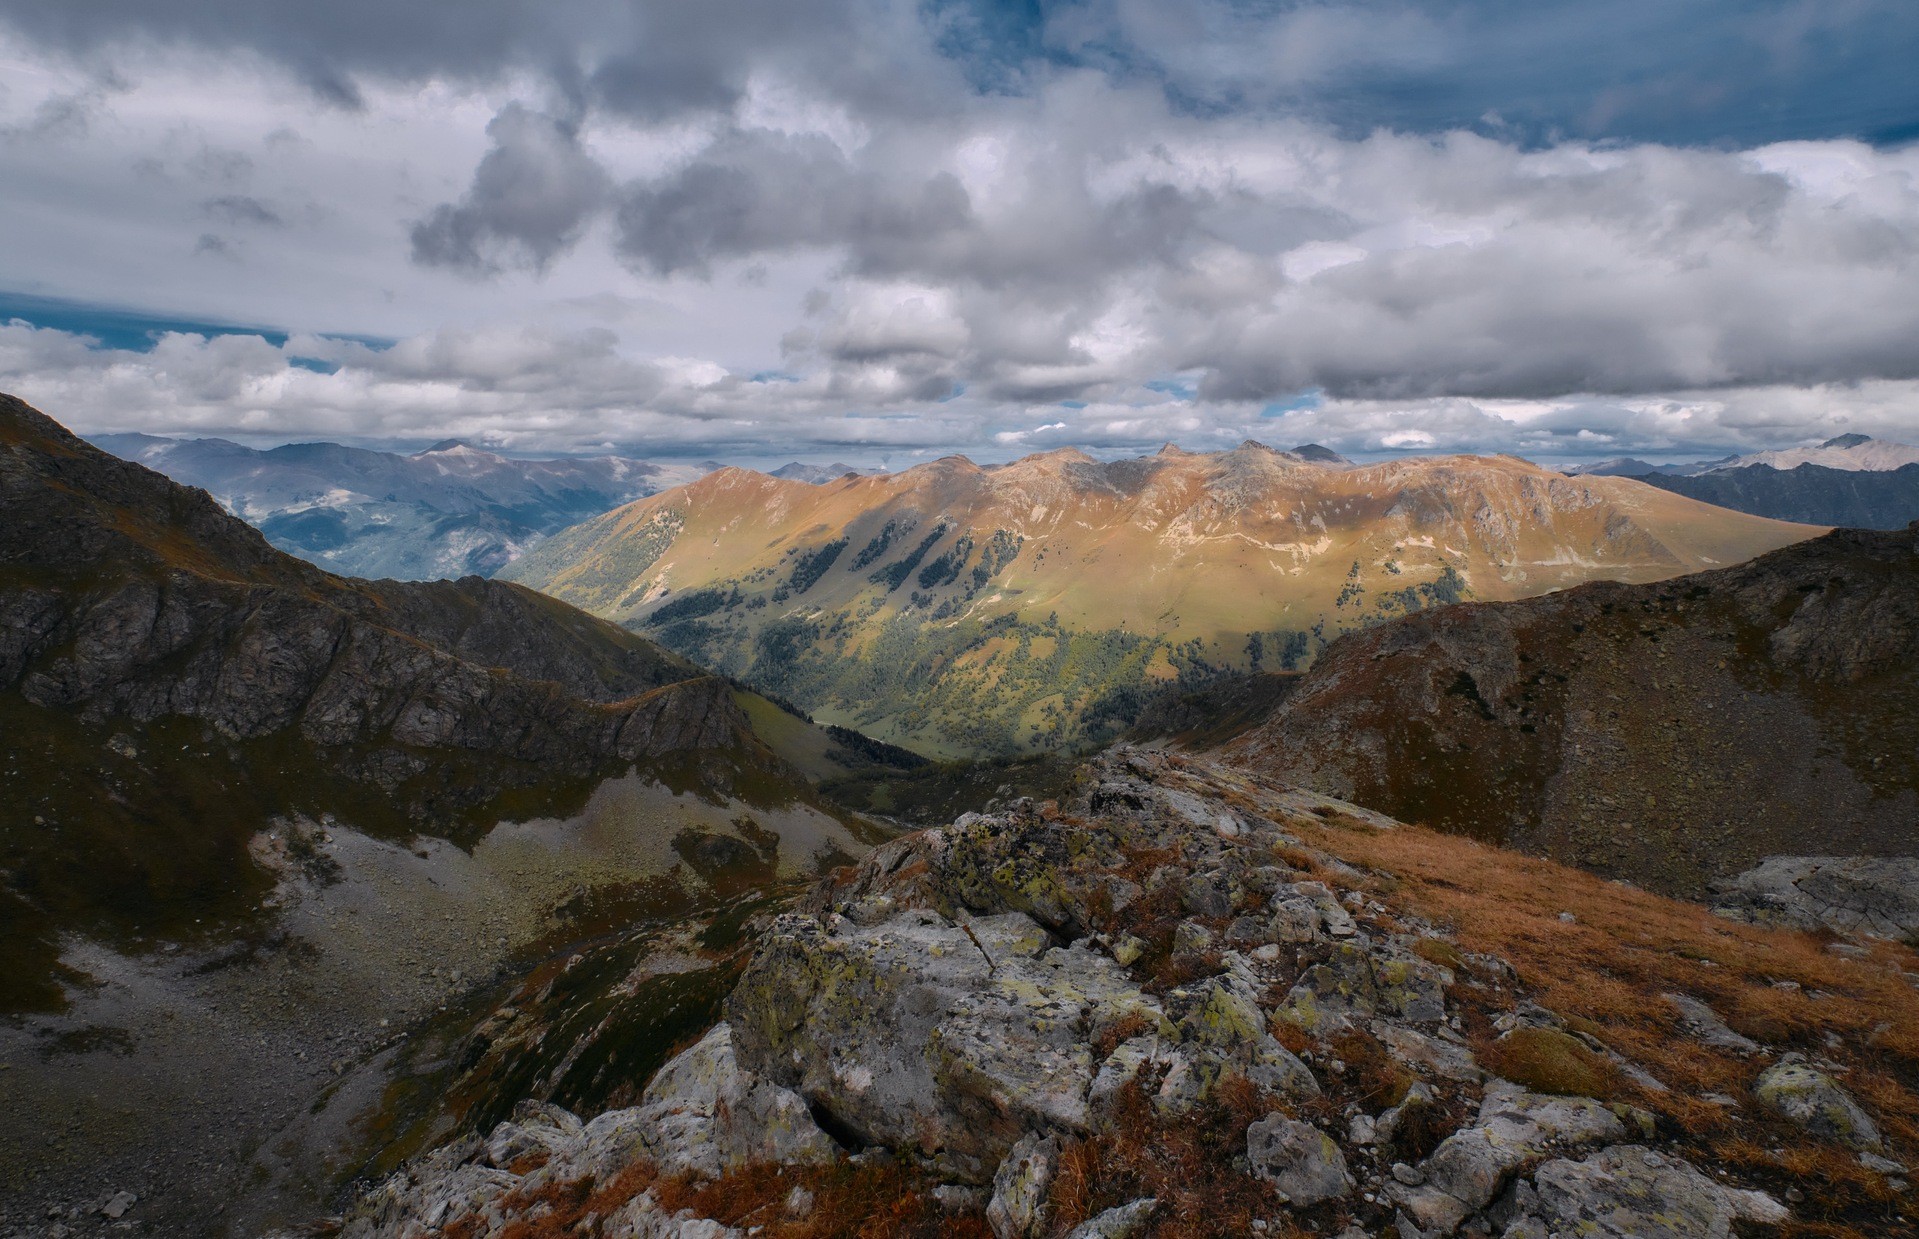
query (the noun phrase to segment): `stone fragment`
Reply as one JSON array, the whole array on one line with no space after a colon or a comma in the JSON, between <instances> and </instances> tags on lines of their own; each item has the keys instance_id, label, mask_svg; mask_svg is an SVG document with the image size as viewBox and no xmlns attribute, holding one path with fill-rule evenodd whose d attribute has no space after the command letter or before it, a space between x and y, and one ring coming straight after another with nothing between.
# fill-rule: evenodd
<instances>
[{"instance_id":1,"label":"stone fragment","mask_svg":"<svg viewBox=\"0 0 1919 1239\"><path fill-rule=\"evenodd\" d=\"M1756 1042L1728 1028L1717 1014L1708 1004L1686 995L1669 993L1662 997L1678 1014L1682 1022L1693 1035L1708 1046L1741 1054L1755 1054L1763 1048Z\"/></svg>"},{"instance_id":2,"label":"stone fragment","mask_svg":"<svg viewBox=\"0 0 1919 1239\"><path fill-rule=\"evenodd\" d=\"M1447 1137L1419 1168L1428 1180L1418 1187L1392 1183L1387 1192L1423 1231L1449 1234L1467 1217L1488 1206L1519 1166L1556 1148L1571 1148L1621 1140L1627 1135L1622 1121L1606 1105L1588 1098L1553 1097L1532 1093L1503 1080L1489 1084L1474 1122Z\"/></svg>"},{"instance_id":3,"label":"stone fragment","mask_svg":"<svg viewBox=\"0 0 1919 1239\"><path fill-rule=\"evenodd\" d=\"M1735 1220L1775 1225L1788 1219L1786 1207L1762 1193L1725 1188L1679 1157L1631 1145L1607 1148L1578 1161L1561 1159L1544 1163L1533 1176L1532 1190L1524 1195L1517 1214L1504 1231L1507 1239L1548 1239L1555 1235L1576 1235L1586 1239L1731 1239Z\"/></svg>"},{"instance_id":4,"label":"stone fragment","mask_svg":"<svg viewBox=\"0 0 1919 1239\"><path fill-rule=\"evenodd\" d=\"M1158 1199L1149 1197L1106 1210L1069 1231L1064 1239L1135 1239L1145 1233L1146 1228L1158 1206Z\"/></svg>"},{"instance_id":5,"label":"stone fragment","mask_svg":"<svg viewBox=\"0 0 1919 1239\"><path fill-rule=\"evenodd\" d=\"M1057 1169L1060 1151L1057 1140L1053 1136L1030 1133L1014 1145L998 1168L993 1180L992 1196L986 1210L986 1218L998 1239L1030 1239L1044 1232L1047 1209L1047 1196Z\"/></svg>"},{"instance_id":6,"label":"stone fragment","mask_svg":"<svg viewBox=\"0 0 1919 1239\"><path fill-rule=\"evenodd\" d=\"M1882 1151L1884 1142L1874 1121L1856 1101L1828 1076L1807 1064L1801 1056L1789 1055L1760 1074L1753 1091L1755 1099L1818 1138L1861 1150Z\"/></svg>"},{"instance_id":7,"label":"stone fragment","mask_svg":"<svg viewBox=\"0 0 1919 1239\"><path fill-rule=\"evenodd\" d=\"M1247 1132L1247 1157L1254 1174L1270 1183L1290 1203L1304 1207L1350 1194L1356 1186L1336 1143L1313 1125L1274 1114L1251 1124Z\"/></svg>"},{"instance_id":8,"label":"stone fragment","mask_svg":"<svg viewBox=\"0 0 1919 1239\"><path fill-rule=\"evenodd\" d=\"M1211 930L1196 921L1181 921L1175 929L1172 941L1172 950L1175 955L1196 955L1206 952L1213 947L1215 939Z\"/></svg>"}]
</instances>

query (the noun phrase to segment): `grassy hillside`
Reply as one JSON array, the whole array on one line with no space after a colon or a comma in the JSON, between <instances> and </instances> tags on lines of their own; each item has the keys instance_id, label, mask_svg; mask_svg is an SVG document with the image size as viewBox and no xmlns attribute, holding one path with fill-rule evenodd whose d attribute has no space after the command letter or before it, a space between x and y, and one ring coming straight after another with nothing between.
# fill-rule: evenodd
<instances>
[{"instance_id":1,"label":"grassy hillside","mask_svg":"<svg viewBox=\"0 0 1919 1239\"><path fill-rule=\"evenodd\" d=\"M1819 532L1709 507L1626 479L1569 479L1512 458L1447 458L1348 468L1248 444L1231 452L1199 456L1168 447L1154 457L1103 464L1066 450L986 469L956 456L893 475L810 486L733 468L620 509L557 536L502 574L644 633L672 649L795 702L817 718L855 727L936 757L1001 755L1095 743L1119 734L1156 693L1205 685L1225 670L1300 670L1340 634L1462 598L1522 598L1598 578L1649 581L1743 559Z\"/></svg>"}]
</instances>

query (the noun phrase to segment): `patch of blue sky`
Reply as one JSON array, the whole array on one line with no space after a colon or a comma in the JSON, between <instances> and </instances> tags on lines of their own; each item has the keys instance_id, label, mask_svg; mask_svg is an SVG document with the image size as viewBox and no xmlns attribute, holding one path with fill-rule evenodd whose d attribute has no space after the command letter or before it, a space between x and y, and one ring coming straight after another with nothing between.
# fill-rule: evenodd
<instances>
[{"instance_id":1,"label":"patch of blue sky","mask_svg":"<svg viewBox=\"0 0 1919 1239\"><path fill-rule=\"evenodd\" d=\"M223 336L255 336L276 348L284 348L291 336L284 330L252 324L241 324L0 290L0 322L22 321L38 328L56 330L96 339L101 348L143 353L151 351L162 337L169 334L193 334L208 338ZM355 342L380 351L392 346L394 341L384 337L328 333L323 338ZM322 373L333 373L338 367L318 359L293 357L290 364Z\"/></svg>"},{"instance_id":2,"label":"patch of blue sky","mask_svg":"<svg viewBox=\"0 0 1919 1239\"><path fill-rule=\"evenodd\" d=\"M1313 388L1301 392L1282 400L1269 403L1261 411L1260 416L1267 419L1282 417L1290 413L1315 410L1323 406L1324 400L1324 390L1319 388Z\"/></svg>"},{"instance_id":3,"label":"patch of blue sky","mask_svg":"<svg viewBox=\"0 0 1919 1239\"><path fill-rule=\"evenodd\" d=\"M1202 117L1274 109L1307 116L1355 137L1379 128L1428 133L1470 128L1533 146L1571 139L1685 145L1753 145L1786 140L1849 137L1889 146L1919 138L1919 74L1912 69L1912 50L1919 45L1919 5L1909 0L1857 0L1813 6L1801 0L1428 0L1183 0L1180 21L1129 23L1105 0L922 0L921 13L940 47L983 93L1019 91L1035 80L1029 70L1041 63L1098 69L1117 79L1156 82L1176 108ZM1302 38L1324 45L1316 64L1286 64L1280 50Z\"/></svg>"}]
</instances>

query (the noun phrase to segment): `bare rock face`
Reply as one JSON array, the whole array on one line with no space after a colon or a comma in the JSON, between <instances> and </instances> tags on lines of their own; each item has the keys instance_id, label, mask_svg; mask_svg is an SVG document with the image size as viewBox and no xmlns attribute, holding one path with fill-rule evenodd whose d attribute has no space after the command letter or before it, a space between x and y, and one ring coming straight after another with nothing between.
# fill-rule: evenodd
<instances>
[{"instance_id":1,"label":"bare rock face","mask_svg":"<svg viewBox=\"0 0 1919 1239\"><path fill-rule=\"evenodd\" d=\"M1919 858L1897 857L1773 856L1747 871L1714 883L1715 911L1729 919L1805 929L1828 928L1840 933L1906 940L1919 934Z\"/></svg>"}]
</instances>

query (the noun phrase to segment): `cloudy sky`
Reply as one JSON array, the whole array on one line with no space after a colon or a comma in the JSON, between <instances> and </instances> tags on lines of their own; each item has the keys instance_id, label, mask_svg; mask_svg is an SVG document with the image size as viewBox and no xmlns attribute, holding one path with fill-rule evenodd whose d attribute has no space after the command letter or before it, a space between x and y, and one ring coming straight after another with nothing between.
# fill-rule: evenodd
<instances>
[{"instance_id":1,"label":"cloudy sky","mask_svg":"<svg viewBox=\"0 0 1919 1239\"><path fill-rule=\"evenodd\" d=\"M1008 0L88 0L0 0L0 382L78 429L411 443L457 435L520 450L904 462L954 449L988 460L1068 443L1096 450L1318 440L1350 452L1509 450L1552 461L1626 454L1681 459L1862 432L1919 442L1919 10L1910 0Z\"/></svg>"}]
</instances>

